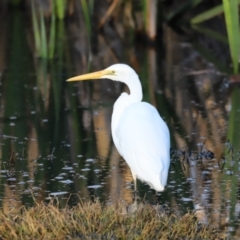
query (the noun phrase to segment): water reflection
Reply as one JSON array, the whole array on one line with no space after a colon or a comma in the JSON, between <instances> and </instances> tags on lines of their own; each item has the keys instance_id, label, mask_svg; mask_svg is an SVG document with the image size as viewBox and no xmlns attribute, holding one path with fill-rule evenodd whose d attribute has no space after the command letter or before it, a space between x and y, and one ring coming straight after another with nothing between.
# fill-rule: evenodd
<instances>
[{"instance_id":1,"label":"water reflection","mask_svg":"<svg viewBox=\"0 0 240 240\"><path fill-rule=\"evenodd\" d=\"M19 26L24 22L19 12L14 15L7 35L1 35L0 42L5 43L5 52L1 51L1 67L4 71L1 77L1 158L0 181L0 206L6 211L14 207L41 201L46 201L52 196L60 196L60 204L76 204L81 196L81 201L88 201L96 197L108 203L120 200L131 203L133 198L131 173L125 162L119 155L112 142L110 124L113 104L121 92L129 90L124 85L106 80L72 84L66 84L65 80L70 76L86 72L89 67L89 49L82 50L83 35L79 35L77 26L69 25L69 33L75 38L63 39L61 30L57 39L59 57L50 62L37 59L31 54L29 40ZM150 102L157 107L170 128L172 148L181 152L181 156L171 166L167 189L157 195L145 184L139 182L139 197L147 202L168 204L178 215L190 209L197 210L199 219L203 222L211 221L215 226L223 226L229 222L231 228L236 228L236 222L239 216L239 196L238 192L239 166L239 106L238 101L239 89L230 90L226 82L226 76L220 74L214 66L206 61L190 44L184 43L169 28L163 28L164 42L155 48L148 48L138 45L130 39L120 39L108 36L96 35L96 51L91 60L91 71L98 70L120 61L132 65L138 73L143 86L144 100ZM129 47L116 51L115 46L122 40ZM233 151L229 151L229 146L224 145L229 138ZM214 158L208 157L207 153L214 153ZM2 40L7 37L10 41ZM60 23L59 29L63 29Z\"/></svg>"}]
</instances>

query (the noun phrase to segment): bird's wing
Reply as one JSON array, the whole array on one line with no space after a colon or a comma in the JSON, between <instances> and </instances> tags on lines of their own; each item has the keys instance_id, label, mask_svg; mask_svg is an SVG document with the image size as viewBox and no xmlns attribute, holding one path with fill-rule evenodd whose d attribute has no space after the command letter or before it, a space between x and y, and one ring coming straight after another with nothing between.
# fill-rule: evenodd
<instances>
[{"instance_id":1,"label":"bird's wing","mask_svg":"<svg viewBox=\"0 0 240 240\"><path fill-rule=\"evenodd\" d=\"M130 105L130 106L125 109L119 121L118 127L116 130L116 137L118 138L119 146L119 151L126 161L132 170L141 180L145 181L154 186L160 183L163 188L166 184L170 160L169 153L170 143L169 130L157 111L153 106L147 103L141 102ZM155 189L160 187L155 186ZM157 183L157 182L159 178L159 183Z\"/></svg>"}]
</instances>

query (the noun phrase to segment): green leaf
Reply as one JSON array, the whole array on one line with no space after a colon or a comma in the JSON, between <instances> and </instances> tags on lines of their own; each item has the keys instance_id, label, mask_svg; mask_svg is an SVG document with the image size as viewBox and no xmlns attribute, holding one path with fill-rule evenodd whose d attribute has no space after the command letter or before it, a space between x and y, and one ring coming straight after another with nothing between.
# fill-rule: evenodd
<instances>
[{"instance_id":1,"label":"green leaf","mask_svg":"<svg viewBox=\"0 0 240 240\"><path fill-rule=\"evenodd\" d=\"M223 0L223 5L225 17L226 24L229 42L230 51L233 64L234 73L237 74L238 72L238 65L239 45L239 39L240 41L239 32L239 21L238 4L238 0Z\"/></svg>"},{"instance_id":2,"label":"green leaf","mask_svg":"<svg viewBox=\"0 0 240 240\"><path fill-rule=\"evenodd\" d=\"M223 5L219 5L215 7L198 15L193 18L192 17L191 24L197 24L212 18L222 13L223 13Z\"/></svg>"},{"instance_id":3,"label":"green leaf","mask_svg":"<svg viewBox=\"0 0 240 240\"><path fill-rule=\"evenodd\" d=\"M57 15L58 19L62 19L60 20L64 19L65 13L66 0L55 0L55 3Z\"/></svg>"},{"instance_id":4,"label":"green leaf","mask_svg":"<svg viewBox=\"0 0 240 240\"><path fill-rule=\"evenodd\" d=\"M42 11L40 11L40 18L41 34L41 57L46 58L47 58L47 41L46 30L45 26L44 17Z\"/></svg>"},{"instance_id":5,"label":"green leaf","mask_svg":"<svg viewBox=\"0 0 240 240\"><path fill-rule=\"evenodd\" d=\"M191 20L191 24L198 24L205 21L210 19L223 13L224 12L224 8L222 4L217 6L216 6L213 8L204 12L199 14L193 18ZM237 0L238 4L240 4L240 0Z\"/></svg>"}]
</instances>

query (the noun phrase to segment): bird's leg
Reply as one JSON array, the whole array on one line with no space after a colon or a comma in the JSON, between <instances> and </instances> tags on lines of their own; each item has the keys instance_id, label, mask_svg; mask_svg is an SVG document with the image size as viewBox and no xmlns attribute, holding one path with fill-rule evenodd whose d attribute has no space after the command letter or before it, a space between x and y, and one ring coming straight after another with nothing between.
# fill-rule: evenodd
<instances>
[{"instance_id":1,"label":"bird's leg","mask_svg":"<svg viewBox=\"0 0 240 240\"><path fill-rule=\"evenodd\" d=\"M136 202L137 200L137 180L135 177L134 182L134 198Z\"/></svg>"},{"instance_id":2,"label":"bird's leg","mask_svg":"<svg viewBox=\"0 0 240 240\"><path fill-rule=\"evenodd\" d=\"M154 204L156 204L156 206L159 201L159 196L158 192L154 190L155 195L154 196L155 200L154 198L155 202Z\"/></svg>"},{"instance_id":3,"label":"bird's leg","mask_svg":"<svg viewBox=\"0 0 240 240\"><path fill-rule=\"evenodd\" d=\"M136 174L132 172L133 179L134 185L134 202L137 202L137 179Z\"/></svg>"},{"instance_id":4,"label":"bird's leg","mask_svg":"<svg viewBox=\"0 0 240 240\"><path fill-rule=\"evenodd\" d=\"M128 213L132 213L136 212L137 208L137 177L135 173L131 171L132 173L133 180L134 184L134 199L133 203L128 206L127 209Z\"/></svg>"}]
</instances>

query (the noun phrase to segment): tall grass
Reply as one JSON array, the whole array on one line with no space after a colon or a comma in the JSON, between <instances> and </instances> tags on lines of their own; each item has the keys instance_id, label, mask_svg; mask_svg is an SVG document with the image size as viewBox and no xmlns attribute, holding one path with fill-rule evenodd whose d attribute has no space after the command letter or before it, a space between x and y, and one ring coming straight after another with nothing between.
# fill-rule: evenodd
<instances>
[{"instance_id":1,"label":"tall grass","mask_svg":"<svg viewBox=\"0 0 240 240\"><path fill-rule=\"evenodd\" d=\"M118 207L113 206L105 207L97 201L93 203L85 203L70 209L66 207L60 210L51 203L47 205L41 203L30 209L23 208L7 213L0 212L0 227L1 237L4 239L71 239L79 238L84 239L210 239L221 239L225 237L224 234L219 233L208 227L202 227L197 224L194 214L189 213L181 217L162 215L159 211L148 205L140 205L134 214L124 214L124 207L121 203Z\"/></svg>"},{"instance_id":2,"label":"tall grass","mask_svg":"<svg viewBox=\"0 0 240 240\"><path fill-rule=\"evenodd\" d=\"M239 0L223 0L223 4L214 7L205 11L190 19L188 19L195 30L196 30L211 37L225 41L224 37L217 33L199 26L201 23L219 15L224 12L228 35L228 42L234 69L234 73L238 72L238 45L240 37L239 38L238 9ZM143 17L144 26L144 30L146 34L150 39L154 40L157 34L157 24L163 24L157 22L157 16L159 9L163 15L163 19L165 19L168 24L179 19L184 18L185 13L186 13L200 4L203 3L203 0L188 0L174 8L170 12L166 11L166 13L163 11L165 7L163 3L159 4L156 0L149 1L145 0L141 0L141 7L132 0L130 0L133 14L131 20L135 21L134 27L138 25L134 16L135 12L140 10ZM64 18L67 12L67 10L71 2L56 0L52 2L52 9L50 10L52 15L51 19L50 36L48 40L45 22L41 10L38 11L35 6L34 1L31 1L32 9L32 18L35 40L36 49L37 55L46 58L52 58L54 54L55 18L62 19ZM99 9L94 9L94 0L79 0L82 13L74 9L75 14L82 14L90 42L92 33L93 19L93 14L98 14L98 11L103 13L104 6L99 6ZM111 18L117 13L119 15L123 14L123 18L128 19L129 17L124 15L124 1L120 0L114 0L106 7L104 15L100 16L98 26L100 28ZM180 23L176 23L180 28ZM134 6L138 6L135 10ZM133 25L129 22L131 26Z\"/></svg>"}]
</instances>

